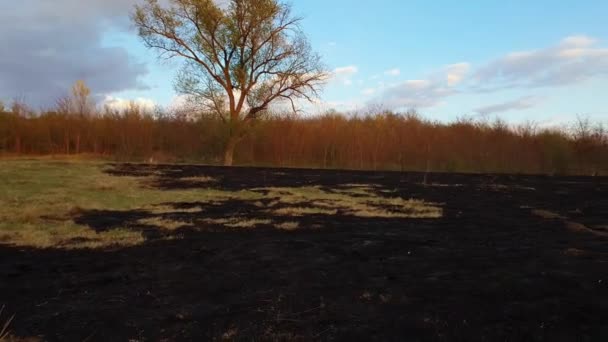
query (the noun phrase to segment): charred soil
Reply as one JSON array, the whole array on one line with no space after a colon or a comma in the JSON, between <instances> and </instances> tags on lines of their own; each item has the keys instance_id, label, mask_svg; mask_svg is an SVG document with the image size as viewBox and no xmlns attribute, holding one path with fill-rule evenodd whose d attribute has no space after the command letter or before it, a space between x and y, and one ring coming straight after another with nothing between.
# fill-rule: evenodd
<instances>
[{"instance_id":1,"label":"charred soil","mask_svg":"<svg viewBox=\"0 0 608 342\"><path fill-rule=\"evenodd\" d=\"M361 217L341 208L292 216L261 209L269 203L237 198L214 202L165 203L169 209L157 214L144 211L80 211L72 220L99 232L126 227L142 231L146 241L139 246L84 250L38 249L0 245L0 302L14 318L11 324L12 335L52 341L321 340L436 341L608 341L608 178L443 174L427 175L407 173L229 168L175 165L159 166L115 164L107 172L116 176L159 176L147 186L163 189L206 187L232 191L264 189L315 187L331 194L354 185L366 186L378 196L423 200L441 207L441 217ZM153 223L169 219L184 223L170 231ZM233 229L217 224L238 217ZM249 227L239 227L239 222L256 222ZM297 203L306 208L313 203Z\"/></svg>"}]
</instances>

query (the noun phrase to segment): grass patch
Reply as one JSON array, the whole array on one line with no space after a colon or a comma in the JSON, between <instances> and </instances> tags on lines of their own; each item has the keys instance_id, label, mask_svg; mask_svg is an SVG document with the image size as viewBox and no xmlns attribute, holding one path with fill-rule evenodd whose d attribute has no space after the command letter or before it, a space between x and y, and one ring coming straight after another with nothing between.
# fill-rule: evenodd
<instances>
[{"instance_id":1,"label":"grass patch","mask_svg":"<svg viewBox=\"0 0 608 342\"><path fill-rule=\"evenodd\" d=\"M272 213L282 216L296 216L318 215L336 215L338 211L337 209L327 209L316 207L288 207L284 208L277 209L272 211Z\"/></svg>"},{"instance_id":2,"label":"grass patch","mask_svg":"<svg viewBox=\"0 0 608 342\"><path fill-rule=\"evenodd\" d=\"M158 205L149 210L152 214L160 215L165 214L179 214L177 213L186 214L192 214L199 213L203 212L203 209L199 206L195 206L188 208L178 208L168 205Z\"/></svg>"},{"instance_id":3,"label":"grass patch","mask_svg":"<svg viewBox=\"0 0 608 342\"><path fill-rule=\"evenodd\" d=\"M160 175L154 172L143 173L140 177L113 176L103 171L108 166L101 162L86 160L20 159L0 160L0 244L46 248L80 249L131 246L143 243L145 239L136 226L141 225L153 226L171 232L187 225L204 224L222 225L228 228L250 228L273 224L273 220L254 217L218 218L204 218L206 206L220 206L231 200L247 202L258 208L262 216L267 214L291 217L310 215L349 215L367 218L436 218L442 216L442 209L436 204L375 193L381 189L372 184L358 184L342 185L335 189L315 187L287 188L267 188L254 190L226 191L210 188L197 188L169 190L162 190L153 186ZM108 231L97 233L89 227L76 224L72 219L90 210L117 211L129 211L136 210L149 212L152 217L122 224ZM289 222L275 225L279 230L294 230L299 228L299 222ZM192 216L192 222L182 222L166 218L172 214L179 214L185 217ZM215 178L202 176L180 180L213 183ZM174 207L171 203L193 203L182 207Z\"/></svg>"},{"instance_id":4,"label":"grass patch","mask_svg":"<svg viewBox=\"0 0 608 342\"><path fill-rule=\"evenodd\" d=\"M562 222L569 231L577 233L589 233L597 236L604 237L608 237L608 232L603 231L603 229L594 229L590 228L584 224L577 222L569 220L568 217L547 210L537 209L533 209L532 214L538 217L549 220L558 220Z\"/></svg>"},{"instance_id":5,"label":"grass patch","mask_svg":"<svg viewBox=\"0 0 608 342\"><path fill-rule=\"evenodd\" d=\"M141 219L136 222L138 224L152 226L162 229L172 231L186 226L187 225L183 222L167 219L160 217L154 217L150 218Z\"/></svg>"},{"instance_id":6,"label":"grass patch","mask_svg":"<svg viewBox=\"0 0 608 342\"><path fill-rule=\"evenodd\" d=\"M432 183L424 185L428 187L447 188L453 188L451 187L458 188L466 186L463 184L453 184L435 183Z\"/></svg>"},{"instance_id":7,"label":"grass patch","mask_svg":"<svg viewBox=\"0 0 608 342\"><path fill-rule=\"evenodd\" d=\"M283 207L268 210L273 214L283 216L326 215L335 215L339 212L348 215L366 218L438 218L443 216L443 210L436 204L413 199L404 199L400 197L385 197L375 193L372 185L351 185L351 188L328 191L318 187L288 188L273 188L259 189L267 192L268 196L276 199L271 207L282 205Z\"/></svg>"},{"instance_id":8,"label":"grass patch","mask_svg":"<svg viewBox=\"0 0 608 342\"><path fill-rule=\"evenodd\" d=\"M94 248L114 246L130 246L144 241L140 232L124 229L117 229L110 232L96 233L87 227L73 223L72 218L79 210L109 210L126 211L138 209L148 210L153 213L178 212L189 212L194 209L175 209L168 207L163 203L178 202L210 203L232 199L255 200L263 198L261 194L249 191L233 192L210 189L160 190L145 185L152 181L154 176L144 177L115 177L103 172L106 167L105 163L86 160L47 160L11 159L13 160L0 160L0 237L0 243L41 248L55 247L64 248Z\"/></svg>"},{"instance_id":9,"label":"grass patch","mask_svg":"<svg viewBox=\"0 0 608 342\"><path fill-rule=\"evenodd\" d=\"M179 180L181 181L193 183L216 183L217 181L218 180L212 177L202 176L196 176L194 177L188 177L180 178Z\"/></svg>"},{"instance_id":10,"label":"grass patch","mask_svg":"<svg viewBox=\"0 0 608 342\"><path fill-rule=\"evenodd\" d=\"M567 218L557 213L552 212L547 210L539 209L532 209L532 214L538 217L545 219L550 219L554 220L558 219L559 220L563 220Z\"/></svg>"},{"instance_id":11,"label":"grass patch","mask_svg":"<svg viewBox=\"0 0 608 342\"><path fill-rule=\"evenodd\" d=\"M261 225L271 225L273 221L266 219L235 219L234 221L223 224L226 226L232 228L252 228Z\"/></svg>"},{"instance_id":12,"label":"grass patch","mask_svg":"<svg viewBox=\"0 0 608 342\"><path fill-rule=\"evenodd\" d=\"M283 223L277 224L274 226L278 229L288 231L294 231L300 228L300 223L298 222L285 222Z\"/></svg>"},{"instance_id":13,"label":"grass patch","mask_svg":"<svg viewBox=\"0 0 608 342\"><path fill-rule=\"evenodd\" d=\"M250 219L239 217L235 218L227 219L206 219L202 221L208 224L221 225L230 228L252 228L261 225L271 225L272 221L268 219Z\"/></svg>"}]
</instances>

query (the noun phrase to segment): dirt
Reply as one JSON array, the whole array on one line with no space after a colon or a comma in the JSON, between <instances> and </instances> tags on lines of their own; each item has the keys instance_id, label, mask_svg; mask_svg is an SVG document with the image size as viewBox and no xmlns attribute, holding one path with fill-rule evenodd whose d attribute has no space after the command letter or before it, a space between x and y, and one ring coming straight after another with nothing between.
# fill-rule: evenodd
<instances>
[{"instance_id":1,"label":"dirt","mask_svg":"<svg viewBox=\"0 0 608 342\"><path fill-rule=\"evenodd\" d=\"M58 341L311 340L426 341L608 341L608 239L605 234L608 223L608 178L433 174L425 178L423 174L238 168L229 169L198 166L150 166L125 164L112 166L107 172L120 176L159 176L151 186L167 189L209 187L233 191L269 187L319 186L330 191L351 184L374 184L378 196L398 196L441 204L442 218L362 218L339 212L335 215L311 215L297 218L298 230L280 230L274 225L291 222L295 218L270 216L254 203L237 199L215 203L167 203L177 209L175 213L79 211L73 220L99 232L126 226L143 231L147 242L137 247L96 250L27 249L0 245L0 304L6 305L4 313L16 314L10 328L16 336ZM236 217L275 222L246 229L229 229L203 220ZM173 232L135 222L158 215L189 223ZM586 230L569 230L565 222L583 225ZM196 183L196 177L212 177L215 182ZM195 207L202 207L202 212L183 210Z\"/></svg>"}]
</instances>

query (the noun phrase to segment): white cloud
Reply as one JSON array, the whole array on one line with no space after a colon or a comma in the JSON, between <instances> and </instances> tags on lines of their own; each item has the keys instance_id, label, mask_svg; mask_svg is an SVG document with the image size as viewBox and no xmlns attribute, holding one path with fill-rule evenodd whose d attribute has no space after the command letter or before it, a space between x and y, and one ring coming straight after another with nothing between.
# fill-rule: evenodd
<instances>
[{"instance_id":1,"label":"white cloud","mask_svg":"<svg viewBox=\"0 0 608 342\"><path fill-rule=\"evenodd\" d=\"M400 82L386 84L380 81L378 87L377 96L368 103L371 105L380 105L388 109L403 109L424 108L433 107L442 103L445 98L459 92L454 87L463 80L470 67L467 63L460 63L447 66L423 79L412 79Z\"/></svg>"},{"instance_id":2,"label":"white cloud","mask_svg":"<svg viewBox=\"0 0 608 342\"><path fill-rule=\"evenodd\" d=\"M180 94L181 95L176 95L172 97L171 101L167 108L174 111L177 110L182 110L182 109L191 107L191 106L194 101L190 99L190 95L186 95Z\"/></svg>"},{"instance_id":3,"label":"white cloud","mask_svg":"<svg viewBox=\"0 0 608 342\"><path fill-rule=\"evenodd\" d=\"M527 96L515 100L502 103L484 106L479 108L475 109L475 112L482 114L493 114L516 110L521 110L531 108L535 106L540 103L542 99L538 97L532 96Z\"/></svg>"},{"instance_id":4,"label":"white cloud","mask_svg":"<svg viewBox=\"0 0 608 342\"><path fill-rule=\"evenodd\" d=\"M309 102L303 103L302 107L304 115L312 115L325 113L330 110L335 110L344 113L355 112L364 108L365 107L364 103L357 99L352 100L338 101L328 101L318 100L311 103Z\"/></svg>"},{"instance_id":5,"label":"white cloud","mask_svg":"<svg viewBox=\"0 0 608 342\"><path fill-rule=\"evenodd\" d=\"M367 89L363 89L361 92L362 95L368 96L372 95L376 93L376 89L374 88L365 88Z\"/></svg>"},{"instance_id":6,"label":"white cloud","mask_svg":"<svg viewBox=\"0 0 608 342\"><path fill-rule=\"evenodd\" d=\"M595 39L587 36L581 35L577 36L570 36L563 39L561 43L562 46L571 47L588 47L593 45L598 41Z\"/></svg>"},{"instance_id":7,"label":"white cloud","mask_svg":"<svg viewBox=\"0 0 608 342\"><path fill-rule=\"evenodd\" d=\"M399 76L401 74L401 70L397 68L393 68L395 69L391 69L384 72L385 75L390 76Z\"/></svg>"},{"instance_id":8,"label":"white cloud","mask_svg":"<svg viewBox=\"0 0 608 342\"><path fill-rule=\"evenodd\" d=\"M156 102L151 99L143 98L130 99L126 99L110 96L106 96L102 102L102 106L107 107L113 110L122 111L128 109L133 105L134 105L145 111L152 111L157 106Z\"/></svg>"},{"instance_id":9,"label":"white cloud","mask_svg":"<svg viewBox=\"0 0 608 342\"><path fill-rule=\"evenodd\" d=\"M446 67L446 74L447 82L448 86L455 86L463 81L469 71L471 67L469 63L463 63L459 63L450 65Z\"/></svg>"},{"instance_id":10,"label":"white cloud","mask_svg":"<svg viewBox=\"0 0 608 342\"><path fill-rule=\"evenodd\" d=\"M350 66L339 67L334 70L331 76L331 80L339 82L345 86L350 86L353 84L352 77L359 72L358 66L352 65L348 65Z\"/></svg>"},{"instance_id":11,"label":"white cloud","mask_svg":"<svg viewBox=\"0 0 608 342\"><path fill-rule=\"evenodd\" d=\"M380 84L373 102L381 104L391 109L416 108L432 107L441 103L448 97L463 92L476 93L495 92L512 88L555 87L583 82L591 78L608 75L608 48L598 47L598 41L588 36L572 36L565 38L554 46L536 50L511 52L502 57L484 64L472 71L473 66L465 62L448 65L422 79L405 81L395 85ZM531 108L542 100L536 97L529 96L502 103L481 106L475 110L480 113L496 113Z\"/></svg>"},{"instance_id":12,"label":"white cloud","mask_svg":"<svg viewBox=\"0 0 608 342\"><path fill-rule=\"evenodd\" d=\"M446 97L455 93L456 91L447 87L440 83L429 80L409 80L398 84L390 86L383 91L378 97L374 99L371 103L379 104L389 109L407 109L432 107L439 104Z\"/></svg>"},{"instance_id":13,"label":"white cloud","mask_svg":"<svg viewBox=\"0 0 608 342\"><path fill-rule=\"evenodd\" d=\"M502 91L513 88L525 89L536 87L555 87L579 83L594 77L608 76L608 48L602 47L596 39L585 36L572 36L565 38L552 46L535 50L506 53L500 58L476 65L465 62L461 62L444 66L418 79L413 79L397 82L380 81L383 74L397 76L402 74L395 69L367 77L371 84L359 90L361 97L349 102L350 106L330 102L338 108L352 109L354 103L359 110L376 105L392 110L435 107L446 103L447 98L461 93L476 94ZM534 96L527 96L500 103L481 103L474 111L484 114L500 113L531 108L541 103L545 99ZM335 69L333 73L333 81L339 80L341 84L353 84L353 75L359 71L355 65Z\"/></svg>"},{"instance_id":14,"label":"white cloud","mask_svg":"<svg viewBox=\"0 0 608 342\"><path fill-rule=\"evenodd\" d=\"M423 89L428 87L431 86L431 81L427 80L408 80L403 83L407 88L412 89ZM392 85L392 87L396 86L397 85Z\"/></svg>"},{"instance_id":15,"label":"white cloud","mask_svg":"<svg viewBox=\"0 0 608 342\"><path fill-rule=\"evenodd\" d=\"M598 47L595 39L584 36L572 36L564 39L555 46L537 50L514 52L487 64L478 69L474 76L474 80L480 90L492 91L506 88L523 87L553 87L579 83L596 76L608 74L608 48Z\"/></svg>"},{"instance_id":16,"label":"white cloud","mask_svg":"<svg viewBox=\"0 0 608 342\"><path fill-rule=\"evenodd\" d=\"M350 76L355 74L359 71L357 66L353 65L348 65L350 66L339 67L333 70L335 71L333 72L335 76Z\"/></svg>"}]
</instances>

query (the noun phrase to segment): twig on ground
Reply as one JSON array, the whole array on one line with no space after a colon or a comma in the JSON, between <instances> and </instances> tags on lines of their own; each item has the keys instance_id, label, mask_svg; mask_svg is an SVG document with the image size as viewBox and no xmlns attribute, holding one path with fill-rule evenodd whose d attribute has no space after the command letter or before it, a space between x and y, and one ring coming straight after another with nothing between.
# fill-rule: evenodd
<instances>
[{"instance_id":1,"label":"twig on ground","mask_svg":"<svg viewBox=\"0 0 608 342\"><path fill-rule=\"evenodd\" d=\"M9 333L8 328L15 316L15 314L8 319L0 329L0 341L4 341L4 339L8 337ZM0 318L5 308L4 304L0 309Z\"/></svg>"}]
</instances>

